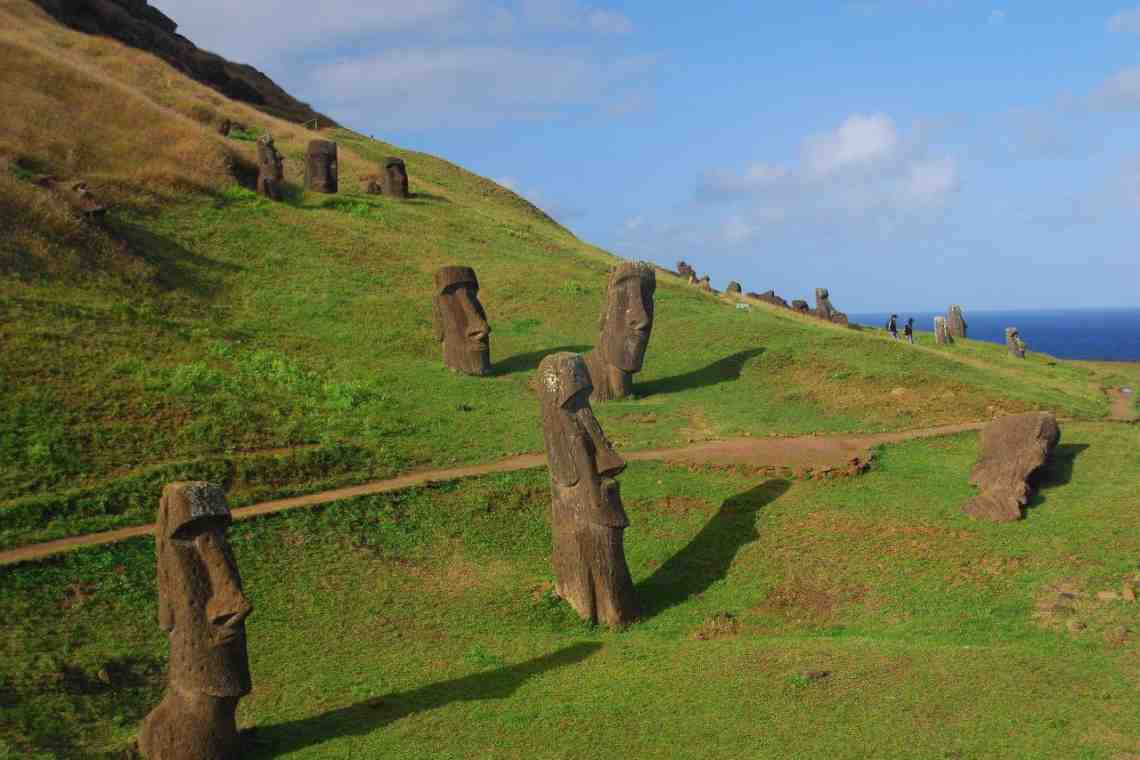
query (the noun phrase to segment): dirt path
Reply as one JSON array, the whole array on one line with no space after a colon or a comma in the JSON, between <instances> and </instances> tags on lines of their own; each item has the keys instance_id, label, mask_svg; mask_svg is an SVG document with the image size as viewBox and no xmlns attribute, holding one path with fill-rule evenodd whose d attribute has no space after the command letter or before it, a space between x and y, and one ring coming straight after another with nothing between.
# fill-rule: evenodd
<instances>
[{"instance_id":1,"label":"dirt path","mask_svg":"<svg viewBox=\"0 0 1140 760\"><path fill-rule=\"evenodd\" d=\"M1133 412L1132 401L1134 397L1134 392L1131 388L1126 394L1125 389L1115 388L1109 391L1110 398L1112 402L1110 415L1113 420L1129 422L1136 422L1138 419L1137 415Z\"/></svg>"},{"instance_id":2,"label":"dirt path","mask_svg":"<svg viewBox=\"0 0 1140 760\"><path fill-rule=\"evenodd\" d=\"M866 458L869 449L877 445L914 439L940 436L980 429L985 423L965 423L910 431L869 435L825 436L807 436L784 438L738 438L694 444L686 447L621 453L629 461L653 460L696 465L732 465L797 469L801 467L818 468L846 466L854 457ZM315 506L356 497L405 489L413 486L490 474L537 468L545 465L545 454L526 454L491 463L413 473L390 479L301 496L269 501L232 510L234 520L242 520L292 509ZM113 543L153 534L154 525L141 525L116 530L66 538L17 548L0 552L0 566L41 559L76 548Z\"/></svg>"}]
</instances>

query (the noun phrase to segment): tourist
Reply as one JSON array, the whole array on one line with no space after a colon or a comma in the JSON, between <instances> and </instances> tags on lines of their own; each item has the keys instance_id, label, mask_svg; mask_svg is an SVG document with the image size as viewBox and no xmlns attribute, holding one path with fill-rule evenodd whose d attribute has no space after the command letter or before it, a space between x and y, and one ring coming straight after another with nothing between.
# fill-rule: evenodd
<instances>
[{"instance_id":1,"label":"tourist","mask_svg":"<svg viewBox=\"0 0 1140 760\"><path fill-rule=\"evenodd\" d=\"M889 319L887 325L887 331L895 340L899 340L897 325L898 314L892 314Z\"/></svg>"},{"instance_id":2,"label":"tourist","mask_svg":"<svg viewBox=\"0 0 1140 760\"><path fill-rule=\"evenodd\" d=\"M913 345L914 343L913 326L914 320L913 318L909 318L904 328L904 334L906 338L907 342Z\"/></svg>"}]
</instances>

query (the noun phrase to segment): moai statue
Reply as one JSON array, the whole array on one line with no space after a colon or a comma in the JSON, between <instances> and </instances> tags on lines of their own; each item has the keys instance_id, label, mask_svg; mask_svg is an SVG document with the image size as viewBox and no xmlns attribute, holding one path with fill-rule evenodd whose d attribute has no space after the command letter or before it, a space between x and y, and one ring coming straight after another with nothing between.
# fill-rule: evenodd
<instances>
[{"instance_id":1,"label":"moai statue","mask_svg":"<svg viewBox=\"0 0 1140 760\"><path fill-rule=\"evenodd\" d=\"M958 305L950 305L947 319L949 334L952 339L965 339L967 336L967 324L963 316L962 308Z\"/></svg>"},{"instance_id":2,"label":"moai statue","mask_svg":"<svg viewBox=\"0 0 1140 760\"><path fill-rule=\"evenodd\" d=\"M433 297L434 318L437 340L443 344L443 362L448 368L465 374L478 376L487 375L491 370L489 346L490 327L487 322L486 314L478 298L479 284L473 269L465 266L444 266L434 274L435 291Z\"/></svg>"},{"instance_id":3,"label":"moai statue","mask_svg":"<svg viewBox=\"0 0 1140 760\"><path fill-rule=\"evenodd\" d=\"M701 290L708 292L712 292L710 277L706 274L699 279L698 285Z\"/></svg>"},{"instance_id":4,"label":"moai statue","mask_svg":"<svg viewBox=\"0 0 1140 760\"><path fill-rule=\"evenodd\" d=\"M1026 344L1020 337L1018 329L1014 327L1008 327L1005 330L1007 348L1010 355L1017 358L1024 359L1026 352Z\"/></svg>"},{"instance_id":5,"label":"moai statue","mask_svg":"<svg viewBox=\"0 0 1140 760\"><path fill-rule=\"evenodd\" d=\"M332 194L338 193L337 143L331 141L315 139L309 142L306 152L305 163L305 187L316 192Z\"/></svg>"},{"instance_id":6,"label":"moai statue","mask_svg":"<svg viewBox=\"0 0 1140 760\"><path fill-rule=\"evenodd\" d=\"M688 275L688 283L694 286L699 285L699 280L696 275L695 271L690 271Z\"/></svg>"},{"instance_id":7,"label":"moai statue","mask_svg":"<svg viewBox=\"0 0 1140 760\"><path fill-rule=\"evenodd\" d=\"M656 278L653 266L645 262L623 262L616 267L609 278L600 324L601 331L598 346L585 357L592 382L594 401L605 401L628 397L632 391L632 375L641 371L653 324Z\"/></svg>"},{"instance_id":8,"label":"moai statue","mask_svg":"<svg viewBox=\"0 0 1140 760\"><path fill-rule=\"evenodd\" d=\"M405 162L401 159L393 157L387 157L383 163L384 171L381 176L381 190L384 195L397 198L409 198L409 185Z\"/></svg>"},{"instance_id":9,"label":"moai statue","mask_svg":"<svg viewBox=\"0 0 1140 760\"><path fill-rule=\"evenodd\" d=\"M726 292L730 294L741 295L742 293L742 287L740 283L736 281L730 281L727 286Z\"/></svg>"},{"instance_id":10,"label":"moai statue","mask_svg":"<svg viewBox=\"0 0 1140 760\"><path fill-rule=\"evenodd\" d=\"M175 482L164 487L155 529L160 626L168 633L170 644L167 688L161 703L145 717L139 732L139 749L148 760L228 760L239 755L239 740L235 719L238 701L251 690L244 621L252 609L242 590L241 579L225 533L232 519L221 488L207 482Z\"/></svg>"},{"instance_id":11,"label":"moai statue","mask_svg":"<svg viewBox=\"0 0 1140 760\"><path fill-rule=\"evenodd\" d=\"M683 278L690 282L692 282L695 278L695 270L687 263L683 260L679 260L676 265L678 274Z\"/></svg>"},{"instance_id":12,"label":"moai statue","mask_svg":"<svg viewBox=\"0 0 1140 760\"><path fill-rule=\"evenodd\" d=\"M811 312L810 307L806 301L802 299L794 299L791 303L792 310L806 314Z\"/></svg>"},{"instance_id":13,"label":"moai statue","mask_svg":"<svg viewBox=\"0 0 1140 760\"><path fill-rule=\"evenodd\" d=\"M258 169L257 192L261 195L275 201L283 200L282 188L284 179L282 158L276 149L272 136L267 133L257 140Z\"/></svg>"},{"instance_id":14,"label":"moai statue","mask_svg":"<svg viewBox=\"0 0 1140 760\"><path fill-rule=\"evenodd\" d=\"M552 498L551 524L553 537L552 563L557 595L568 601L583 619L609 626L622 626L632 622L639 616L639 604L624 554L623 531L630 524L621 502L619 484L613 479L625 469L625 462L612 448L592 411L589 400L593 388L586 364L580 355L563 352L546 356L538 367L538 385L544 439L550 475Z\"/></svg>"},{"instance_id":15,"label":"moai statue","mask_svg":"<svg viewBox=\"0 0 1140 760\"><path fill-rule=\"evenodd\" d=\"M946 318L942 316L934 316L934 328L936 344L945 345L952 343L952 339L949 333Z\"/></svg>"}]
</instances>

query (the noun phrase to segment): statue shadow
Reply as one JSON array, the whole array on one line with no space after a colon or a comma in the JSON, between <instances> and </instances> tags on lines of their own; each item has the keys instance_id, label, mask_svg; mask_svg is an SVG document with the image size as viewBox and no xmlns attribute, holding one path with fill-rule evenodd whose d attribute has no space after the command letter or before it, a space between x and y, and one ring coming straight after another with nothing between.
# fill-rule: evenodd
<instances>
[{"instance_id":1,"label":"statue shadow","mask_svg":"<svg viewBox=\"0 0 1140 760\"><path fill-rule=\"evenodd\" d=\"M517 354L494 364L492 368L492 376L502 376L535 370L544 357L553 353L562 352L583 353L590 350L590 346L576 346L570 345L543 349L531 352Z\"/></svg>"},{"instance_id":2,"label":"statue shadow","mask_svg":"<svg viewBox=\"0 0 1140 760\"><path fill-rule=\"evenodd\" d=\"M790 487L790 482L783 479L771 479L745 492L728 498L694 538L639 585L638 592L641 600L644 618L648 619L703 592L715 582L724 578L741 548L759 537L756 527L759 512L784 494Z\"/></svg>"},{"instance_id":3,"label":"statue shadow","mask_svg":"<svg viewBox=\"0 0 1140 760\"><path fill-rule=\"evenodd\" d=\"M110 232L118 239L126 243L128 255L138 258L152 266L155 272L154 281L161 289L169 291L180 290L204 297L212 297L224 287L219 274L243 271L244 267L231 263L214 260L188 250L177 243L136 224L117 219L107 224Z\"/></svg>"},{"instance_id":4,"label":"statue shadow","mask_svg":"<svg viewBox=\"0 0 1140 760\"><path fill-rule=\"evenodd\" d=\"M527 679L549 671L579 663L598 651L602 645L596 642L582 642L525 662L471 675L427 685L416 689L377 697L318 715L268 726L249 729L242 734L247 757L276 757L342 737L366 735L406 716L443 707L455 702L509 698Z\"/></svg>"},{"instance_id":5,"label":"statue shadow","mask_svg":"<svg viewBox=\"0 0 1140 760\"><path fill-rule=\"evenodd\" d=\"M1046 464L1031 475L1030 483L1034 488L1034 493L1026 506L1027 510L1036 508L1047 501L1046 491L1053 488L1066 485L1071 481L1076 460L1085 450L1089 448L1089 444L1059 444L1054 450Z\"/></svg>"},{"instance_id":6,"label":"statue shadow","mask_svg":"<svg viewBox=\"0 0 1140 760\"><path fill-rule=\"evenodd\" d=\"M746 363L751 359L764 353L766 349L758 347L741 351L716 361L700 369L683 374L636 384L633 393L640 398L660 394L674 393L679 391L711 386L726 382L738 380Z\"/></svg>"}]
</instances>

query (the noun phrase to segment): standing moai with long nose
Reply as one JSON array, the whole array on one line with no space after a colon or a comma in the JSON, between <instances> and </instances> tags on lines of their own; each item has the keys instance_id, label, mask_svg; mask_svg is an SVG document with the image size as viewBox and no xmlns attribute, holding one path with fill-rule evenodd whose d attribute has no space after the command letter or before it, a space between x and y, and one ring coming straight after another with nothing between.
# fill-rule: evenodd
<instances>
[{"instance_id":1,"label":"standing moai with long nose","mask_svg":"<svg viewBox=\"0 0 1140 760\"><path fill-rule=\"evenodd\" d=\"M380 184L382 193L387 196L404 199L409 198L409 182L405 163L401 158L389 157L384 160Z\"/></svg>"},{"instance_id":2,"label":"standing moai with long nose","mask_svg":"<svg viewBox=\"0 0 1140 760\"><path fill-rule=\"evenodd\" d=\"M1021 338L1017 327L1009 327L1005 329L1005 334L1008 353L1012 356L1016 358L1024 359L1026 352L1026 344Z\"/></svg>"},{"instance_id":3,"label":"standing moai with long nose","mask_svg":"<svg viewBox=\"0 0 1140 760\"><path fill-rule=\"evenodd\" d=\"M934 316L934 331L936 344L943 345L947 345L951 343L952 339L949 333L946 317L941 316Z\"/></svg>"},{"instance_id":4,"label":"standing moai with long nose","mask_svg":"<svg viewBox=\"0 0 1140 760\"><path fill-rule=\"evenodd\" d=\"M231 760L239 755L239 740L235 718L238 701L251 690L244 621L253 609L244 595L238 570L225 533L232 519L221 487L205 482L177 482L166 485L162 494L155 533L159 600L159 624L169 635L170 651L167 688L161 703L144 718L139 735L139 749L148 760Z\"/></svg>"},{"instance_id":5,"label":"standing moai with long nose","mask_svg":"<svg viewBox=\"0 0 1140 760\"><path fill-rule=\"evenodd\" d=\"M282 190L284 178L282 158L276 149L272 136L267 133L257 140L258 170L257 191L260 195L275 201L282 201L283 194Z\"/></svg>"},{"instance_id":6,"label":"standing moai with long nose","mask_svg":"<svg viewBox=\"0 0 1140 760\"><path fill-rule=\"evenodd\" d=\"M305 187L316 192L334 194L338 192L338 175L337 144L331 141L315 139L309 142L306 150L305 161Z\"/></svg>"},{"instance_id":7,"label":"standing moai with long nose","mask_svg":"<svg viewBox=\"0 0 1140 760\"><path fill-rule=\"evenodd\" d=\"M640 615L639 604L624 553L624 529L630 524L620 498L619 484L614 479L626 466L624 460L614 451L593 414L589 399L593 389L584 359L577 354L563 352L546 356L537 368L541 418L550 476L552 499L551 524L553 541L552 558L556 594L568 601L583 619L613 627L630 624Z\"/></svg>"},{"instance_id":8,"label":"standing moai with long nose","mask_svg":"<svg viewBox=\"0 0 1140 760\"><path fill-rule=\"evenodd\" d=\"M489 346L490 327L487 321L486 314L478 298L479 285L474 269L464 266L445 266L436 272L434 278L433 312L437 339L443 346L443 362L449 368L464 374L480 376L489 374L491 370Z\"/></svg>"},{"instance_id":9,"label":"standing moai with long nose","mask_svg":"<svg viewBox=\"0 0 1140 760\"><path fill-rule=\"evenodd\" d=\"M653 266L645 262L624 262L616 267L609 277L600 323L599 345L585 357L593 388L593 401L603 401L625 398L632 393L632 378L642 367L653 324L656 278Z\"/></svg>"},{"instance_id":10,"label":"standing moai with long nose","mask_svg":"<svg viewBox=\"0 0 1140 760\"><path fill-rule=\"evenodd\" d=\"M963 339L967 338L967 324L965 320L961 306L957 305L950 305L947 318L949 334L952 339Z\"/></svg>"}]
</instances>

